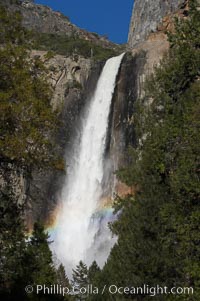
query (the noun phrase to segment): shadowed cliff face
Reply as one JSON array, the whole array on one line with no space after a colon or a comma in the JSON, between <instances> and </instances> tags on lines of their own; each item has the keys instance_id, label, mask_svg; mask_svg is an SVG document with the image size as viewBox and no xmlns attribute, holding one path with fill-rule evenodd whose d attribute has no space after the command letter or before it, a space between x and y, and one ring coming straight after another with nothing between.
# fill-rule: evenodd
<instances>
[{"instance_id":1,"label":"shadowed cliff face","mask_svg":"<svg viewBox=\"0 0 200 301\"><path fill-rule=\"evenodd\" d=\"M79 131L81 112L94 90L103 65L103 63L95 63L90 60L80 57L74 61L72 57L65 57L57 55L48 62L48 67L52 67L52 70L49 75L51 83L54 89L54 95L52 101L52 106L60 111L58 117L61 122L61 124L56 136L56 147L61 158L66 158L66 163L68 166L68 159L70 156L73 141ZM31 178L26 180L26 187L25 191L26 207L25 215L28 228L31 229L34 222L39 219L46 223L47 225L51 225L53 222L55 211L58 205L60 196L59 196L65 177L65 172L69 171L55 170L40 170L36 169L32 171ZM44 54L40 52L33 52L38 55L43 56Z\"/></svg>"},{"instance_id":2,"label":"shadowed cliff face","mask_svg":"<svg viewBox=\"0 0 200 301\"><path fill-rule=\"evenodd\" d=\"M128 41L128 43L131 48L140 42L144 41L151 32L155 32L163 17L175 11L187 2L186 0L150 0L152 1L146 0L135 0L133 10L130 26Z\"/></svg>"},{"instance_id":3,"label":"shadowed cliff face","mask_svg":"<svg viewBox=\"0 0 200 301\"><path fill-rule=\"evenodd\" d=\"M129 145L134 146L135 142L134 131L134 123L132 122L133 108L135 100L140 96L140 79L144 71L144 66L146 63L146 55L145 51L141 50L132 55L132 53L126 53L123 59L116 82L116 87L113 96L109 121L109 129L107 137L106 159L105 168L109 166L107 173L107 177L105 180L106 193L104 197L108 199L116 193L121 196L123 196L131 192L130 188L116 179L115 172L128 163L128 156L127 152Z\"/></svg>"}]
</instances>

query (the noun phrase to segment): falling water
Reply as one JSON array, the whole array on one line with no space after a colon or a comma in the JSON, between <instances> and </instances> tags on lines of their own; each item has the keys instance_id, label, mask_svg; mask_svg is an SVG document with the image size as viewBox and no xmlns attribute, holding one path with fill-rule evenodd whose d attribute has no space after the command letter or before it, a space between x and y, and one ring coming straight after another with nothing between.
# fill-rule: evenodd
<instances>
[{"instance_id":1,"label":"falling water","mask_svg":"<svg viewBox=\"0 0 200 301\"><path fill-rule=\"evenodd\" d=\"M105 164L104 159L109 118L111 103L116 81L117 74L124 54L110 59L106 62L97 84L96 90L90 102L86 116L82 126L81 138L78 146L74 145L75 162L62 191L62 197L61 212L58 218L58 222L57 229L55 234L53 248L58 258L66 267L68 273L82 260L88 264L95 260L101 265L104 263L114 242L107 224L102 226L102 219L106 219L106 216L102 216L98 215L99 203L103 194L103 179L105 175Z\"/></svg>"}]
</instances>

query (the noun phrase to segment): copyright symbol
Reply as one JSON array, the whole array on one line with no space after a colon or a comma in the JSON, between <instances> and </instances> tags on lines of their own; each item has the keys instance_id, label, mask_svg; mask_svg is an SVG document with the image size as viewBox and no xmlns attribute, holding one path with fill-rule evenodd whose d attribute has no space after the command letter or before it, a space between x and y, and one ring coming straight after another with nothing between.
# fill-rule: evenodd
<instances>
[{"instance_id":1,"label":"copyright symbol","mask_svg":"<svg viewBox=\"0 0 200 301\"><path fill-rule=\"evenodd\" d=\"M33 291L33 286L31 285L29 285L25 287L25 289L26 293L31 294Z\"/></svg>"}]
</instances>

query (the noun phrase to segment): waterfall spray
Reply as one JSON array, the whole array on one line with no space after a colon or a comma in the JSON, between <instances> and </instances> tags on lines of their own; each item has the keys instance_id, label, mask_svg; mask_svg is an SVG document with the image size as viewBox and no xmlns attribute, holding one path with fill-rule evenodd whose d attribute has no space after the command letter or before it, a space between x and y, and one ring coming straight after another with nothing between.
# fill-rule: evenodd
<instances>
[{"instance_id":1,"label":"waterfall spray","mask_svg":"<svg viewBox=\"0 0 200 301\"><path fill-rule=\"evenodd\" d=\"M72 269L82 260L89 265L95 259L101 267L104 263L115 240L113 239L107 224L102 226L102 218L97 213L100 201L103 194L103 179L105 174L104 165L104 159L110 111L112 99L116 83L116 79L124 53L120 56L109 59L106 63L99 78L95 92L90 102L82 127L80 143L74 150L75 159L69 175L63 188L62 195L61 211L58 217L58 223L54 239L53 248L59 260L64 264L69 275Z\"/></svg>"}]
</instances>

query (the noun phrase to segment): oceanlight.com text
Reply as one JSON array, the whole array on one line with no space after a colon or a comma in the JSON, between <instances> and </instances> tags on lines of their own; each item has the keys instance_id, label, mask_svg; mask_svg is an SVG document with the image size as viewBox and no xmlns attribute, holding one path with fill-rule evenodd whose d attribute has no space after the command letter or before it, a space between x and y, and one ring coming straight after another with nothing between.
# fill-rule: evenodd
<instances>
[{"instance_id":1,"label":"oceanlight.com text","mask_svg":"<svg viewBox=\"0 0 200 301\"><path fill-rule=\"evenodd\" d=\"M84 287L78 287L74 286L70 287L65 287L57 284L48 286L44 284L41 285L39 284L34 286L30 285L26 286L25 290L27 294L36 293L34 294L55 295L63 295L61 296L70 295L102 295L106 294L117 295L148 295L153 297L159 295L193 295L195 290L191 287L174 287L170 288L166 286L162 286L156 285L157 286L144 285L140 287L121 287L114 284L110 285L104 285L102 288L96 287L91 284Z\"/></svg>"}]
</instances>

